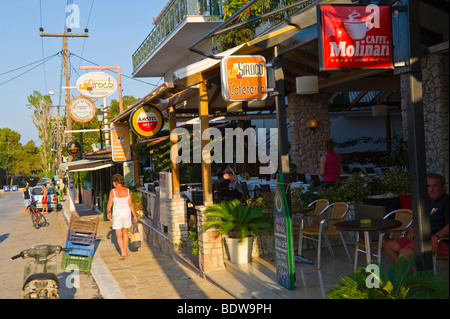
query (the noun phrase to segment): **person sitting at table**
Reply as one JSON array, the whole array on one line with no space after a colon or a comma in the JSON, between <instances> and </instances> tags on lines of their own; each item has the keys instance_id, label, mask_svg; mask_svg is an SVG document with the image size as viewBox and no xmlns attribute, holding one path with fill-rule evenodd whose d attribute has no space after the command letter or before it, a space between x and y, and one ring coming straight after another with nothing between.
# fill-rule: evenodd
<instances>
[{"instance_id":1,"label":"person sitting at table","mask_svg":"<svg viewBox=\"0 0 450 319\"><path fill-rule=\"evenodd\" d=\"M441 241L438 247L438 239L449 237L449 196L445 193L446 189L445 178L438 174L427 174L427 183L428 195L427 210L430 214L430 228L432 249L433 255L437 253L439 257L449 256L449 246L445 241ZM390 239L384 242L383 247L386 254L394 265L399 255L403 255L406 259L410 259L414 254L415 250L414 241L414 227L412 225L405 237Z\"/></svg>"},{"instance_id":2,"label":"person sitting at table","mask_svg":"<svg viewBox=\"0 0 450 319\"><path fill-rule=\"evenodd\" d=\"M320 174L322 183L321 186L325 188L333 186L336 181L340 179L340 175L343 173L342 162L341 158L334 150L334 144L331 138L324 141L323 145L326 152L325 154L321 156L320 161Z\"/></svg>"},{"instance_id":3,"label":"person sitting at table","mask_svg":"<svg viewBox=\"0 0 450 319\"><path fill-rule=\"evenodd\" d=\"M233 169L227 164L223 164L219 169L217 173L218 179L215 183L215 188L218 192L219 200L225 199L230 200L234 198L238 198L242 197L242 193L240 197L235 197L235 190L234 183L238 183L238 179Z\"/></svg>"}]
</instances>

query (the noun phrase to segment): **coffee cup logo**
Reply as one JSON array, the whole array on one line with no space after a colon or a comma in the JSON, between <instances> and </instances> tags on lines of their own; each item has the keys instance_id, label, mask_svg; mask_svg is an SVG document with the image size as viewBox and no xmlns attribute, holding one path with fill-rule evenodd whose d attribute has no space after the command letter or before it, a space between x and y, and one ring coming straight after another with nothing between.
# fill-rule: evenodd
<instances>
[{"instance_id":1,"label":"coffee cup logo","mask_svg":"<svg viewBox=\"0 0 450 319\"><path fill-rule=\"evenodd\" d=\"M353 13L348 15L348 20L344 22L344 25L347 32L350 38L354 40L359 40L364 38L366 34L366 32L372 29L373 25L370 21L366 21L359 18L361 15L353 9L348 10Z\"/></svg>"}]
</instances>

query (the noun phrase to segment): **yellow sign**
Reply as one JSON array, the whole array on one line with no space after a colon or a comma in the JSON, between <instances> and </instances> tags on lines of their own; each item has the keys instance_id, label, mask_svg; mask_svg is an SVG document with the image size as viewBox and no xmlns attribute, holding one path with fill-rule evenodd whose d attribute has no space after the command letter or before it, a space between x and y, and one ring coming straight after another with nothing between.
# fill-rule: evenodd
<instances>
[{"instance_id":1,"label":"yellow sign","mask_svg":"<svg viewBox=\"0 0 450 319\"><path fill-rule=\"evenodd\" d=\"M128 123L116 123L111 125L112 152L112 160L116 162L130 161L131 159L130 143L129 132L129 128Z\"/></svg>"},{"instance_id":2,"label":"yellow sign","mask_svg":"<svg viewBox=\"0 0 450 319\"><path fill-rule=\"evenodd\" d=\"M261 56L228 56L221 60L222 95L225 100L230 102L239 101L264 100L267 96L267 78L265 57Z\"/></svg>"},{"instance_id":3,"label":"yellow sign","mask_svg":"<svg viewBox=\"0 0 450 319\"><path fill-rule=\"evenodd\" d=\"M161 112L158 108L151 106L141 106L132 113L130 117L131 126L134 132L139 135L145 137L152 137L160 131L164 124L163 120L163 116Z\"/></svg>"}]
</instances>

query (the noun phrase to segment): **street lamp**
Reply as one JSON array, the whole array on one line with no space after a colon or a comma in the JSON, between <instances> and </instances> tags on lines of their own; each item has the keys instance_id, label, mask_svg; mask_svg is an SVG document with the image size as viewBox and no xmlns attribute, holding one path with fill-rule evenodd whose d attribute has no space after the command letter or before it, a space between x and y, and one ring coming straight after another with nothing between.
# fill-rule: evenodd
<instances>
[{"instance_id":1,"label":"street lamp","mask_svg":"<svg viewBox=\"0 0 450 319\"><path fill-rule=\"evenodd\" d=\"M104 149L103 148L102 135L102 127L104 116L103 112L100 110L98 110L96 114L96 118L99 124L100 140L100 150Z\"/></svg>"}]
</instances>

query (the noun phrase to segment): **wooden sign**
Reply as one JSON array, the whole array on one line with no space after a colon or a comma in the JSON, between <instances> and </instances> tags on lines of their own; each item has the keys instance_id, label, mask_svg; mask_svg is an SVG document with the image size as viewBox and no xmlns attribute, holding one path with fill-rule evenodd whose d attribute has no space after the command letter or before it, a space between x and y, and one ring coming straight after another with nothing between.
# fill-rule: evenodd
<instances>
[{"instance_id":1,"label":"wooden sign","mask_svg":"<svg viewBox=\"0 0 450 319\"><path fill-rule=\"evenodd\" d=\"M225 101L233 102L236 101L241 101L264 100L267 96L267 78L265 57L261 56L229 56L221 59L221 73L222 95Z\"/></svg>"},{"instance_id":2,"label":"wooden sign","mask_svg":"<svg viewBox=\"0 0 450 319\"><path fill-rule=\"evenodd\" d=\"M115 123L111 125L112 157L112 161L119 162L130 161L131 159L129 131L129 127L128 123Z\"/></svg>"}]
</instances>

